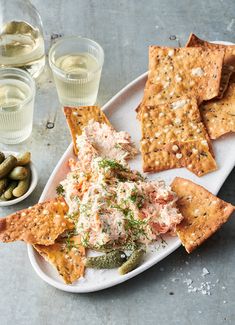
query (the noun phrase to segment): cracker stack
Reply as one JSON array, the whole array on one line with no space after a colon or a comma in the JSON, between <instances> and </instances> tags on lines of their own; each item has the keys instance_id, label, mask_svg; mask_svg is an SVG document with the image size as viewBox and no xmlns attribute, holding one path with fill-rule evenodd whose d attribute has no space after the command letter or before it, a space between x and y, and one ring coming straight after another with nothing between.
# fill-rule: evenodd
<instances>
[{"instance_id":1,"label":"cracker stack","mask_svg":"<svg viewBox=\"0 0 235 325\"><path fill-rule=\"evenodd\" d=\"M138 108L138 117L141 122L142 134L141 148L143 161L143 170L147 172L155 172L173 168L185 167L197 175L201 176L216 169L216 163L214 159L210 138L214 139L228 132L234 132L235 125L234 118L234 107L231 103L235 95L235 88L228 83L235 68L235 46L217 45L201 41L197 44L195 35L191 35L191 39L185 48L170 48L154 46L149 47L149 72L142 101ZM199 108L201 104L202 121Z\"/></svg>"}]
</instances>

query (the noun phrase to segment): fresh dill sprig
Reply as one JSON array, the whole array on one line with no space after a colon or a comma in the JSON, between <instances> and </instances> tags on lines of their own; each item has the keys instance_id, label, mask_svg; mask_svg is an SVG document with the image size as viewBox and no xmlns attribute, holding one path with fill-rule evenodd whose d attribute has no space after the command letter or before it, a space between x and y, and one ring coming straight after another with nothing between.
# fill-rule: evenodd
<instances>
[{"instance_id":1,"label":"fresh dill sprig","mask_svg":"<svg viewBox=\"0 0 235 325\"><path fill-rule=\"evenodd\" d=\"M56 191L57 195L62 196L64 196L65 192L64 188L63 187L61 183L58 187L57 185Z\"/></svg>"}]
</instances>

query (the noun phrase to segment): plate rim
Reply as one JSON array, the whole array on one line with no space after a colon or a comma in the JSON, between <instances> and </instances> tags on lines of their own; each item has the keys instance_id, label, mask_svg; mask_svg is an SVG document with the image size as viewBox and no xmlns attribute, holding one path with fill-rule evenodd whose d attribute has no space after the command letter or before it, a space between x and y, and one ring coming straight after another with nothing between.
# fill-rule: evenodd
<instances>
[{"instance_id":1,"label":"plate rim","mask_svg":"<svg viewBox=\"0 0 235 325\"><path fill-rule=\"evenodd\" d=\"M36 261L35 254L39 254L34 250L33 245L27 244L27 249L30 262L37 275L43 280L47 283L56 288L63 291L73 293L85 293L94 292L106 289L115 286L128 280L143 272L159 262L163 259L169 255L181 246L181 242L179 238L178 238L169 250L163 250L163 251L157 261L151 260L144 265L143 264L140 272L139 268L123 276L117 282L113 279L114 283L110 281L105 284L101 284L97 285L95 289L85 288L74 286L58 282L43 272ZM104 111L111 105L120 97L130 88L142 81L147 77L149 71L146 71L126 85L111 98L107 103L102 106L102 110ZM69 152L72 151L73 143L71 142L57 163L46 184L40 197L39 203L43 201L46 194L55 175L59 169L59 167ZM215 189L214 193L217 194L229 175L232 170L234 166L234 161L229 167L224 179ZM224 41L210 41L213 43L228 45L234 45L235 43Z\"/></svg>"}]
</instances>

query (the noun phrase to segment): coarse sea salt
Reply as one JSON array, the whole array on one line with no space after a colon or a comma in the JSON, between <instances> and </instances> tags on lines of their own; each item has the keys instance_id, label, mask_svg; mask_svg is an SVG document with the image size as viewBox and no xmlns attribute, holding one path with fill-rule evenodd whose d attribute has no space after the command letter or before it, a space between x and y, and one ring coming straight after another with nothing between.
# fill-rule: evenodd
<instances>
[{"instance_id":1,"label":"coarse sea salt","mask_svg":"<svg viewBox=\"0 0 235 325\"><path fill-rule=\"evenodd\" d=\"M203 267L202 274L202 276L206 276L206 275L210 274L210 273L207 268Z\"/></svg>"}]
</instances>

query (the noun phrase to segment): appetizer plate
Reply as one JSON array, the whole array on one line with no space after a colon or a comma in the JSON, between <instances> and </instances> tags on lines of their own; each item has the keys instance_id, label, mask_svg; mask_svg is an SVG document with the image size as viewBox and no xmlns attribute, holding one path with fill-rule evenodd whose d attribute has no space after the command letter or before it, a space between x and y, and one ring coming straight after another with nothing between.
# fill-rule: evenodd
<instances>
[{"instance_id":1,"label":"appetizer plate","mask_svg":"<svg viewBox=\"0 0 235 325\"><path fill-rule=\"evenodd\" d=\"M123 282L141 273L160 261L178 248L182 244L177 237L163 236L158 242L150 246L141 265L136 269L129 273L123 276L119 275L117 269L109 270L97 270L87 269L84 278L80 279L71 285L64 284L57 273L58 272L36 252L31 245L28 245L28 254L32 265L37 274L47 283L57 288L68 292L79 293L92 292L108 288ZM145 84L147 77L146 72L124 88L107 103L103 108L104 111L116 130L123 130L128 131L138 148L141 135L139 123L136 118L136 114L135 110L142 98ZM164 179L169 185L176 176L187 178L203 186L216 195L235 164L235 135L231 134L217 140L213 144L216 159L218 166L218 170L200 178L183 168L179 169L174 169L158 173L146 175L150 179ZM69 171L67 164L68 159L74 156L72 143L67 149L55 168L40 198L40 202L53 197L56 195L56 188L60 181L64 179ZM141 158L140 154L134 160L130 162L131 168L141 171ZM224 44L232 44L230 43L224 42Z\"/></svg>"}]
</instances>

